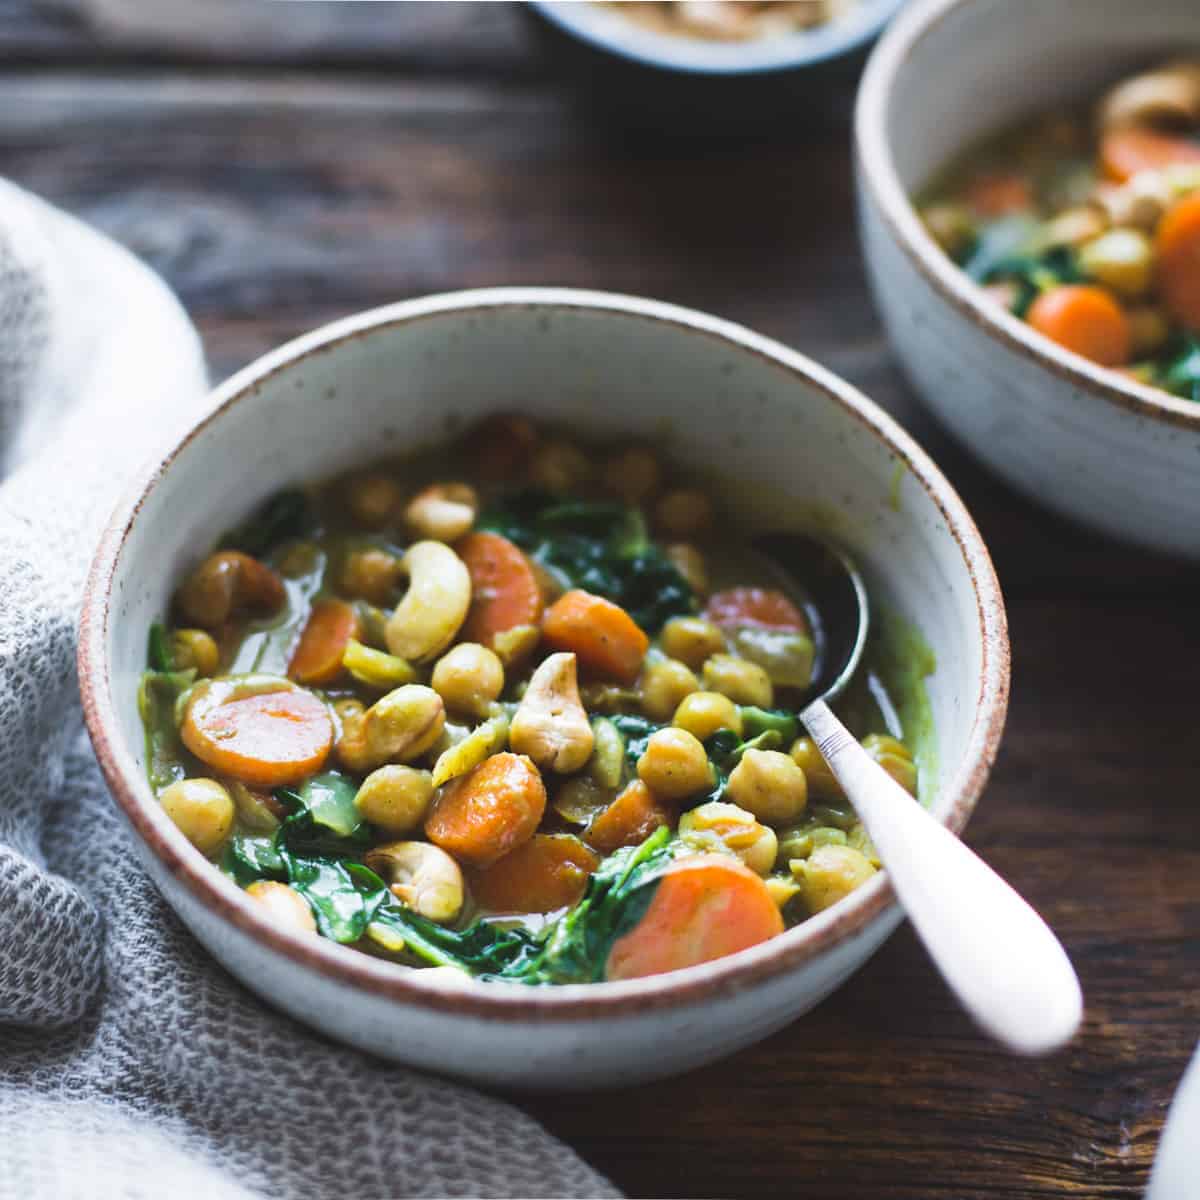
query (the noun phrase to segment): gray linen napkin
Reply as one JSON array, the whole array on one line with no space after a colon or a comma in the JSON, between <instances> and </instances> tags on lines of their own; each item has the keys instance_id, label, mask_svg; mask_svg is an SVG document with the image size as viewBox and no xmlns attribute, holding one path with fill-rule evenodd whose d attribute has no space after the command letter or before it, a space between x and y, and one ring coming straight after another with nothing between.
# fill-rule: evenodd
<instances>
[{"instance_id":1,"label":"gray linen napkin","mask_svg":"<svg viewBox=\"0 0 1200 1200\"><path fill-rule=\"evenodd\" d=\"M0 1200L157 1197L272 1198L452 1196L611 1196L611 1185L515 1109L462 1087L379 1062L317 1036L260 1003L223 972L187 934L134 862L130 835L106 791L81 726L74 666L75 627L83 577L102 526L130 471L202 395L206 380L198 340L181 309L162 283L118 246L0 180Z\"/></svg>"}]
</instances>

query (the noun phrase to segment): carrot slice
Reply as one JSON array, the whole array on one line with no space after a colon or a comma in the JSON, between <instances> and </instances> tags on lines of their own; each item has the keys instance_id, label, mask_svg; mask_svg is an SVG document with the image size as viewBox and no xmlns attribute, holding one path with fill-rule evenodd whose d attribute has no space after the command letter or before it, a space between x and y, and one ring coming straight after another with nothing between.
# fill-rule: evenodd
<instances>
[{"instance_id":1,"label":"carrot slice","mask_svg":"<svg viewBox=\"0 0 1200 1200\"><path fill-rule=\"evenodd\" d=\"M466 774L445 785L439 793L425 822L425 831L430 840L459 860L475 867L487 868L533 837L545 809L546 793L540 774L529 757L505 752L490 757Z\"/></svg>"},{"instance_id":2,"label":"carrot slice","mask_svg":"<svg viewBox=\"0 0 1200 1200\"><path fill-rule=\"evenodd\" d=\"M590 845L606 855L623 846L639 844L658 828L672 823L672 817L669 811L641 779L632 782L603 810L593 818L583 837Z\"/></svg>"},{"instance_id":3,"label":"carrot slice","mask_svg":"<svg viewBox=\"0 0 1200 1200\"><path fill-rule=\"evenodd\" d=\"M624 609L608 600L581 590L572 590L563 595L545 612L542 623L543 636L553 649L575 653L581 665L598 675L630 685L636 680L650 640Z\"/></svg>"},{"instance_id":4,"label":"carrot slice","mask_svg":"<svg viewBox=\"0 0 1200 1200\"><path fill-rule=\"evenodd\" d=\"M1159 284L1167 308L1180 322L1194 330L1200 330L1200 192L1195 192L1180 200L1170 208L1159 225L1155 242Z\"/></svg>"},{"instance_id":5,"label":"carrot slice","mask_svg":"<svg viewBox=\"0 0 1200 1200\"><path fill-rule=\"evenodd\" d=\"M253 695L210 706L194 703L189 706L180 730L183 742L198 759L235 779L256 787L269 788L297 782L321 768L330 750L334 734L333 724L325 705L312 693L296 689Z\"/></svg>"},{"instance_id":6,"label":"carrot slice","mask_svg":"<svg viewBox=\"0 0 1200 1200\"><path fill-rule=\"evenodd\" d=\"M519 626L537 626L542 614L543 600L533 565L520 548L503 536L489 532L475 532L455 544L455 551L468 568L472 589L472 602L460 638L492 648L495 636Z\"/></svg>"},{"instance_id":7,"label":"carrot slice","mask_svg":"<svg viewBox=\"0 0 1200 1200\"><path fill-rule=\"evenodd\" d=\"M1140 172L1148 170L1158 170L1176 164L1200 163L1200 145L1191 140L1141 126L1129 126L1108 132L1102 138L1100 148L1100 164L1106 176L1117 182L1124 182Z\"/></svg>"},{"instance_id":8,"label":"carrot slice","mask_svg":"<svg viewBox=\"0 0 1200 1200\"><path fill-rule=\"evenodd\" d=\"M1128 362L1131 352L1131 339L1129 321L1124 311L1109 293L1098 287L1072 284L1054 287L1040 295L1029 308L1027 319L1030 325L1059 345L1103 366L1114 367Z\"/></svg>"},{"instance_id":9,"label":"carrot slice","mask_svg":"<svg viewBox=\"0 0 1200 1200\"><path fill-rule=\"evenodd\" d=\"M706 607L706 617L719 626L747 626L809 632L808 622L803 614L783 593L776 590L751 587L740 587L712 594Z\"/></svg>"},{"instance_id":10,"label":"carrot slice","mask_svg":"<svg viewBox=\"0 0 1200 1200\"><path fill-rule=\"evenodd\" d=\"M760 943L784 930L781 914L762 879L733 856L713 854L681 859L666 870L641 921L614 944L607 961L605 975L608 980L636 978L673 971L716 959Z\"/></svg>"},{"instance_id":11,"label":"carrot slice","mask_svg":"<svg viewBox=\"0 0 1200 1200\"><path fill-rule=\"evenodd\" d=\"M967 184L965 200L968 205L977 215L987 218L994 218L1030 209L1033 204L1033 194L1029 179L1023 175L1008 173L993 173L976 177Z\"/></svg>"},{"instance_id":12,"label":"carrot slice","mask_svg":"<svg viewBox=\"0 0 1200 1200\"><path fill-rule=\"evenodd\" d=\"M470 875L471 895L482 909L495 915L551 912L575 904L582 898L589 877L599 865L599 857L577 838L569 834L538 834L485 870Z\"/></svg>"},{"instance_id":13,"label":"carrot slice","mask_svg":"<svg viewBox=\"0 0 1200 1200\"><path fill-rule=\"evenodd\" d=\"M329 683L341 673L343 656L349 642L358 636L358 619L353 607L341 600L324 600L314 605L289 664L287 676L303 684L314 685Z\"/></svg>"}]
</instances>

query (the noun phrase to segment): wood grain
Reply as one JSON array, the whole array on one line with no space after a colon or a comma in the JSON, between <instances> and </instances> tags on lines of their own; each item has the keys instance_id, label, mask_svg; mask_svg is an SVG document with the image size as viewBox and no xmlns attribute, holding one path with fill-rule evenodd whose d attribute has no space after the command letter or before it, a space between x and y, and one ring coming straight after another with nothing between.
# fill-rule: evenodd
<instances>
[{"instance_id":1,"label":"wood grain","mask_svg":"<svg viewBox=\"0 0 1200 1200\"><path fill-rule=\"evenodd\" d=\"M200 323L218 375L296 333L334 316L417 293L500 283L562 283L637 292L707 308L790 342L849 377L913 428L964 494L993 550L1010 609L1015 660L1011 718L1000 761L967 839L1050 918L1079 965L1088 1002L1086 1030L1073 1049L1042 1063L1011 1061L975 1035L906 928L848 985L807 1018L735 1059L671 1082L613 1094L519 1098L521 1103L631 1193L643 1196L787 1196L826 1200L957 1200L1140 1197L1166 1105L1200 1027L1200 822L1196 810L1195 662L1200 661L1200 577L1194 569L1118 547L1047 517L984 474L925 421L893 364L867 295L855 236L846 127L841 122L781 141L720 147L632 139L585 122L564 94L534 79L315 71L65 67L0 77L0 170L115 235L163 271Z\"/></svg>"}]
</instances>

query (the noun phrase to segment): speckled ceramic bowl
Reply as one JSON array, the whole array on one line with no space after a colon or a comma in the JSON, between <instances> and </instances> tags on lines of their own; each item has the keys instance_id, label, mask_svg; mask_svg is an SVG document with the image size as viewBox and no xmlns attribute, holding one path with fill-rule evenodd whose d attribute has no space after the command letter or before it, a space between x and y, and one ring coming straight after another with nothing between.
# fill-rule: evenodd
<instances>
[{"instance_id":1,"label":"speckled ceramic bowl","mask_svg":"<svg viewBox=\"0 0 1200 1200\"><path fill-rule=\"evenodd\" d=\"M218 960L264 999L332 1036L390 1058L490 1083L553 1087L627 1083L677 1072L723 1055L792 1021L837 987L879 947L901 918L883 873L827 912L760 946L697 968L632 982L550 988L447 981L277 926L193 849L163 813L145 780L143 740L135 700L149 623L166 609L171 589L194 556L266 495L283 486L439 438L490 411L518 409L589 431L664 439L682 459L722 468L726 503L753 520L778 522L781 503L803 511L817 503L866 566L876 597L916 622L937 657L928 683L940 763L929 803L952 830L962 829L986 780L1005 718L1009 654L1002 601L984 544L958 498L930 460L883 412L833 375L781 346L718 319L653 302L577 291L513 289L431 297L370 312L321 329L265 357L219 388L190 432L146 468L112 518L87 583L78 662L86 719L106 778L133 828L144 865L181 918Z\"/></svg>"},{"instance_id":2,"label":"speckled ceramic bowl","mask_svg":"<svg viewBox=\"0 0 1200 1200\"><path fill-rule=\"evenodd\" d=\"M935 246L908 199L957 153L979 137L1057 105L1084 99L1129 70L1200 45L1200 10L1192 0L922 0L907 9L877 46L863 79L856 113L856 157L865 258L889 334L906 371L938 418L973 452L1015 487L1059 512L1131 542L1200 558L1200 406L1114 375L1062 349L992 302Z\"/></svg>"}]
</instances>

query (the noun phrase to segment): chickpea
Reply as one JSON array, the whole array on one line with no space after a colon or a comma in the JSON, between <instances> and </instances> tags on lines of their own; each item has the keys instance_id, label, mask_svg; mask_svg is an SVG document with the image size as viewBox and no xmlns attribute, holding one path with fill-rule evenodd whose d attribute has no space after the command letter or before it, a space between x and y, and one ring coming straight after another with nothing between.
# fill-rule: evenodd
<instances>
[{"instance_id":1,"label":"chickpea","mask_svg":"<svg viewBox=\"0 0 1200 1200\"><path fill-rule=\"evenodd\" d=\"M528 418L513 414L494 414L481 422L468 436L466 450L478 474L489 479L511 478L527 458L537 441L537 430Z\"/></svg>"},{"instance_id":2,"label":"chickpea","mask_svg":"<svg viewBox=\"0 0 1200 1200\"><path fill-rule=\"evenodd\" d=\"M903 788L913 796L917 795L917 770L912 753L901 741L887 735L870 734L862 740L863 749Z\"/></svg>"},{"instance_id":3,"label":"chickpea","mask_svg":"<svg viewBox=\"0 0 1200 1200\"><path fill-rule=\"evenodd\" d=\"M657 721L669 721L683 699L699 689L699 683L694 673L683 663L669 657L648 664L644 667L640 681L641 705L646 715Z\"/></svg>"},{"instance_id":4,"label":"chickpea","mask_svg":"<svg viewBox=\"0 0 1200 1200\"><path fill-rule=\"evenodd\" d=\"M222 551L209 556L187 579L177 593L176 601L180 611L191 624L210 630L219 629L236 612L245 610L265 616L276 612L286 603L286 591L280 577L257 559L238 551Z\"/></svg>"},{"instance_id":5,"label":"chickpea","mask_svg":"<svg viewBox=\"0 0 1200 1200\"><path fill-rule=\"evenodd\" d=\"M1106 215L1099 207L1091 205L1067 209L1051 220L1046 227L1045 242L1046 246L1070 246L1077 247L1098 237L1105 233L1108 224Z\"/></svg>"},{"instance_id":6,"label":"chickpea","mask_svg":"<svg viewBox=\"0 0 1200 1200\"><path fill-rule=\"evenodd\" d=\"M746 751L728 779L727 792L732 801L750 812L760 820L773 825L780 825L796 819L807 806L807 787L804 773L788 755L777 751L751 749Z\"/></svg>"},{"instance_id":7,"label":"chickpea","mask_svg":"<svg viewBox=\"0 0 1200 1200\"><path fill-rule=\"evenodd\" d=\"M675 726L688 732L702 742L720 730L725 729L732 731L740 738L743 730L743 722L740 710L729 698L719 693L707 691L696 691L685 697L676 710L672 722Z\"/></svg>"},{"instance_id":8,"label":"chickpea","mask_svg":"<svg viewBox=\"0 0 1200 1200\"><path fill-rule=\"evenodd\" d=\"M346 481L344 492L345 503L350 514L356 523L368 529L378 529L388 524L399 511L403 500L403 494L398 483L388 476L377 473L356 474Z\"/></svg>"},{"instance_id":9,"label":"chickpea","mask_svg":"<svg viewBox=\"0 0 1200 1200\"><path fill-rule=\"evenodd\" d=\"M732 853L759 875L765 876L773 869L777 852L777 837L773 830L759 823L752 814L732 804L712 800L684 813L679 820L679 836L686 845L698 851L722 851Z\"/></svg>"},{"instance_id":10,"label":"chickpea","mask_svg":"<svg viewBox=\"0 0 1200 1200\"><path fill-rule=\"evenodd\" d=\"M726 650L725 636L720 628L710 621L697 617L673 617L664 625L660 637L662 649L669 656L682 662L694 670L700 669L708 658Z\"/></svg>"},{"instance_id":11,"label":"chickpea","mask_svg":"<svg viewBox=\"0 0 1200 1200\"><path fill-rule=\"evenodd\" d=\"M928 233L946 254L953 257L966 248L975 235L974 225L968 212L961 205L945 204L936 204L923 209L920 215Z\"/></svg>"},{"instance_id":12,"label":"chickpea","mask_svg":"<svg viewBox=\"0 0 1200 1200\"><path fill-rule=\"evenodd\" d=\"M475 643L459 643L440 658L434 667L431 680L432 686L451 710L480 717L485 716L491 703L497 699L504 687L504 668L499 658L492 650Z\"/></svg>"},{"instance_id":13,"label":"chickpea","mask_svg":"<svg viewBox=\"0 0 1200 1200\"><path fill-rule=\"evenodd\" d=\"M641 504L656 491L661 481L662 472L656 457L651 451L642 447L631 447L616 455L606 463L602 471L602 481L606 489L620 496L626 504L633 506Z\"/></svg>"},{"instance_id":14,"label":"chickpea","mask_svg":"<svg viewBox=\"0 0 1200 1200\"><path fill-rule=\"evenodd\" d=\"M205 631L197 629L179 629L169 635L169 652L174 669L178 671L194 669L199 677L213 676L218 671L220 656L219 649L213 637Z\"/></svg>"},{"instance_id":15,"label":"chickpea","mask_svg":"<svg viewBox=\"0 0 1200 1200\"><path fill-rule=\"evenodd\" d=\"M794 762L803 770L809 791L815 797L828 800L844 800L844 792L811 738L804 737L796 740L789 751Z\"/></svg>"},{"instance_id":16,"label":"chickpea","mask_svg":"<svg viewBox=\"0 0 1200 1200\"><path fill-rule=\"evenodd\" d=\"M380 549L373 548L350 552L343 562L339 576L339 588L344 595L365 599L375 605L386 605L390 601L401 575L401 559L397 556Z\"/></svg>"},{"instance_id":17,"label":"chickpea","mask_svg":"<svg viewBox=\"0 0 1200 1200\"><path fill-rule=\"evenodd\" d=\"M591 473L591 466L587 457L577 446L565 440L558 439L547 442L535 450L530 461L529 474L531 483L552 492L569 492L575 490L587 481Z\"/></svg>"},{"instance_id":18,"label":"chickpea","mask_svg":"<svg viewBox=\"0 0 1200 1200\"><path fill-rule=\"evenodd\" d=\"M283 882L260 880L251 884L245 889L246 894L264 907L273 923L279 926L303 932L315 933L317 928L310 906L294 889Z\"/></svg>"},{"instance_id":19,"label":"chickpea","mask_svg":"<svg viewBox=\"0 0 1200 1200\"><path fill-rule=\"evenodd\" d=\"M707 567L703 554L691 544L686 542L675 542L667 545L664 550L665 555L697 596L703 596L709 591L709 585Z\"/></svg>"},{"instance_id":20,"label":"chickpea","mask_svg":"<svg viewBox=\"0 0 1200 1200\"><path fill-rule=\"evenodd\" d=\"M693 538L707 529L712 520L713 510L711 502L705 494L695 489L675 489L665 494L658 502L655 512L657 526L666 536L677 539Z\"/></svg>"},{"instance_id":21,"label":"chickpea","mask_svg":"<svg viewBox=\"0 0 1200 1200\"><path fill-rule=\"evenodd\" d=\"M1149 288L1153 278L1153 250L1149 238L1138 229L1112 229L1083 246L1079 253L1079 267L1084 274L1106 286L1122 298L1133 299L1142 296Z\"/></svg>"},{"instance_id":22,"label":"chickpea","mask_svg":"<svg viewBox=\"0 0 1200 1200\"><path fill-rule=\"evenodd\" d=\"M222 845L231 831L235 813L234 803L228 791L214 779L194 778L173 782L160 793L159 800L166 813L185 836L200 852L211 858Z\"/></svg>"},{"instance_id":23,"label":"chickpea","mask_svg":"<svg viewBox=\"0 0 1200 1200\"><path fill-rule=\"evenodd\" d=\"M709 658L704 665L702 675L706 690L719 692L738 704L772 708L774 693L770 678L762 666L744 659L728 654L718 654Z\"/></svg>"},{"instance_id":24,"label":"chickpea","mask_svg":"<svg viewBox=\"0 0 1200 1200\"><path fill-rule=\"evenodd\" d=\"M445 542L453 542L467 533L474 524L478 508L478 497L475 489L464 483L453 482L432 485L419 493L411 500L405 510L405 521L418 537Z\"/></svg>"},{"instance_id":25,"label":"chickpea","mask_svg":"<svg viewBox=\"0 0 1200 1200\"><path fill-rule=\"evenodd\" d=\"M849 894L877 872L863 853L849 846L830 844L817 848L809 858L789 863L793 875L799 885L805 902L811 912L816 913L825 910Z\"/></svg>"},{"instance_id":26,"label":"chickpea","mask_svg":"<svg viewBox=\"0 0 1200 1200\"><path fill-rule=\"evenodd\" d=\"M388 764L371 772L363 782L355 797L355 806L362 817L390 834L407 834L418 828L423 821L433 796L434 788L430 772L403 765Z\"/></svg>"},{"instance_id":27,"label":"chickpea","mask_svg":"<svg viewBox=\"0 0 1200 1200\"><path fill-rule=\"evenodd\" d=\"M369 771L391 761L413 761L428 751L439 739L445 726L444 704L440 696L430 688L410 683L389 692L363 713L351 712L342 718L342 735L337 744L338 755L344 766L353 771Z\"/></svg>"},{"instance_id":28,"label":"chickpea","mask_svg":"<svg viewBox=\"0 0 1200 1200\"><path fill-rule=\"evenodd\" d=\"M703 746L693 735L682 729L668 728L657 731L650 738L645 751L637 761L637 770L640 780L657 795L668 800L680 800L711 787L713 783L712 771Z\"/></svg>"},{"instance_id":29,"label":"chickpea","mask_svg":"<svg viewBox=\"0 0 1200 1200\"><path fill-rule=\"evenodd\" d=\"M308 541L296 541L288 545L276 560L276 566L281 575L289 579L297 579L317 571L323 564L323 553L315 543Z\"/></svg>"}]
</instances>

